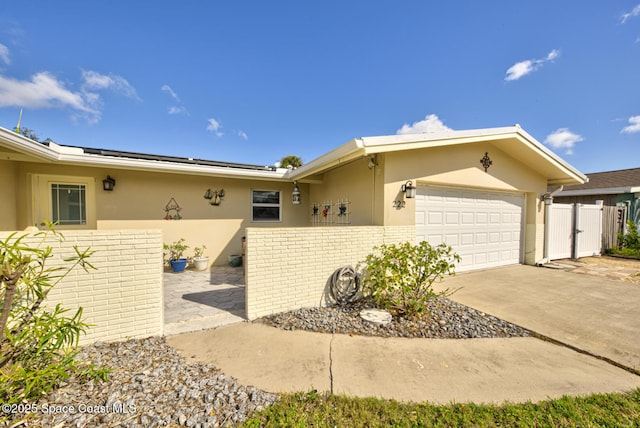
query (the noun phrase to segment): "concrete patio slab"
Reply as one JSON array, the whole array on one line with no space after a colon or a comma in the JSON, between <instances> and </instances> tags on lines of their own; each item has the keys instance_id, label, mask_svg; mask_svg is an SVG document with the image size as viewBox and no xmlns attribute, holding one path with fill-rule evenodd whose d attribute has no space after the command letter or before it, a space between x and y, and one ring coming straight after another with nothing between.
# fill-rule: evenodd
<instances>
[{"instance_id":1,"label":"concrete patio slab","mask_svg":"<svg viewBox=\"0 0 640 428\"><path fill-rule=\"evenodd\" d=\"M592 275L580 275L559 270L521 265L515 265L496 269L458 274L436 285L436 289L448 288L458 290L449 298L458 302L514 323L572 346L609 359L636 370L640 370L640 341L637 336L640 331L640 286L629 282L613 280Z\"/></svg>"},{"instance_id":2,"label":"concrete patio slab","mask_svg":"<svg viewBox=\"0 0 640 428\"><path fill-rule=\"evenodd\" d=\"M286 331L256 323L241 323L210 330L167 337L169 344L177 348L187 360L211 363L244 384L250 384L272 392L308 391L312 389L365 397L374 396L405 401L440 403L461 402L491 403L536 401L566 395L579 395L600 392L626 391L640 386L640 377L598 359L534 338L444 340L426 339L382 338L324 334L296 331Z\"/></svg>"},{"instance_id":3,"label":"concrete patio slab","mask_svg":"<svg viewBox=\"0 0 640 428\"><path fill-rule=\"evenodd\" d=\"M186 270L180 273L165 272L164 277L164 334L169 335L206 329L243 321L245 316L245 293L243 269L225 266L216 266L212 270L202 271Z\"/></svg>"}]
</instances>

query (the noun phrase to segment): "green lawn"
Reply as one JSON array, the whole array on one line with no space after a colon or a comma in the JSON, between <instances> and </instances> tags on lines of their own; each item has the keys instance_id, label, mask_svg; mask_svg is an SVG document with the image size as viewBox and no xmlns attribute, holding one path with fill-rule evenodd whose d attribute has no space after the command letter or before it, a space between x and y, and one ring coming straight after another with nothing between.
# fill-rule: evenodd
<instances>
[{"instance_id":1,"label":"green lawn","mask_svg":"<svg viewBox=\"0 0 640 428\"><path fill-rule=\"evenodd\" d=\"M568 397L536 403L492 405L458 404L439 406L427 404L406 404L395 401L369 398L356 398L312 392L288 394L283 395L280 401L247 421L244 427L384 427L388 426L401 427L581 427L640 427L640 388L627 393L598 394L585 397Z\"/></svg>"}]
</instances>

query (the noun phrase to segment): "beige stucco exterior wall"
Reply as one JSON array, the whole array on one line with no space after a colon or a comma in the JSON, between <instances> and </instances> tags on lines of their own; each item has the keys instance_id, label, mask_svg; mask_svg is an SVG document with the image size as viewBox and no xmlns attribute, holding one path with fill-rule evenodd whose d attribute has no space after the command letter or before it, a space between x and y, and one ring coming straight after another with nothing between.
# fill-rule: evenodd
<instances>
[{"instance_id":1,"label":"beige stucco exterior wall","mask_svg":"<svg viewBox=\"0 0 640 428\"><path fill-rule=\"evenodd\" d=\"M177 221L157 220L110 220L98 221L98 230L133 230L149 228L162 230L162 242L169 244L183 238L185 239L185 244L189 246L184 255L188 257L193 256L194 247L207 246L204 255L210 258L210 265L223 265L228 263L228 256L236 254L242 254L242 239L245 235L246 222L241 219L228 219L198 220L185 219Z\"/></svg>"},{"instance_id":2,"label":"beige stucco exterior wall","mask_svg":"<svg viewBox=\"0 0 640 428\"><path fill-rule=\"evenodd\" d=\"M418 183L437 185L474 188L501 191L525 193L525 214L523 235L524 243L523 261L530 265L543 258L544 226L544 208L537 197L546 192L547 182L546 178L519 161L507 155L489 142L388 153L386 155L385 180L384 216L386 225L404 225L415 224L415 199L406 199L400 188L408 180L412 180L414 185ZM493 162L486 173L480 162L486 151ZM394 200L405 201L404 207L394 207Z\"/></svg>"},{"instance_id":3,"label":"beige stucco exterior wall","mask_svg":"<svg viewBox=\"0 0 640 428\"><path fill-rule=\"evenodd\" d=\"M117 340L163 334L164 321L163 302L161 232L157 230L139 230L137 231L64 231L64 242L50 235L45 242L45 246L50 246L54 250L48 266L66 266L62 259L74 255L73 245L82 250L89 247L96 252L88 260L98 269L87 272L80 268L74 270L50 291L46 301L47 307L53 307L58 303L70 310L69 314L74 314L78 307L83 307L83 321L92 325L81 339L81 344L91 343L98 340ZM32 235L25 241L34 245L41 239ZM0 239L6 239L10 232L0 232Z\"/></svg>"},{"instance_id":4,"label":"beige stucco exterior wall","mask_svg":"<svg viewBox=\"0 0 640 428\"><path fill-rule=\"evenodd\" d=\"M327 284L334 271L346 265L355 266L373 251L373 247L385 243L395 243L415 240L415 227L411 226L387 227L373 226L354 226L350 227L286 228L269 229L261 228L247 228L246 272L245 277L246 289L245 293L247 317L251 320L261 316L304 307L318 307L326 303L328 289Z\"/></svg>"},{"instance_id":5,"label":"beige stucco exterior wall","mask_svg":"<svg viewBox=\"0 0 640 428\"><path fill-rule=\"evenodd\" d=\"M207 254L215 265L227 263L227 256L241 252L241 242L245 227L291 227L308 225L309 199L309 185L298 183L303 196L301 205L292 205L291 200L292 182L237 179L136 171L16 162L13 176L18 190L10 196L16 201L16 213L4 220L2 230L22 229L35 224L33 219L31 175L36 174L82 177L92 178L95 183L95 199L96 223L87 227L103 230L140 229L157 228L163 231L163 242L170 243L182 237L186 239L191 252L195 246L207 245ZM252 189L281 191L281 222L251 222L251 193ZM166 214L164 209L173 196L181 208L182 220L163 220ZM219 206L213 206L203 197L208 188L215 190L224 189L225 195ZM113 192L102 190L102 180L108 175L117 180Z\"/></svg>"},{"instance_id":6,"label":"beige stucco exterior wall","mask_svg":"<svg viewBox=\"0 0 640 428\"><path fill-rule=\"evenodd\" d=\"M17 186L16 179L16 163L11 161L0 160L0 204L2 208L0 211L0 230L14 230L18 228L16 197Z\"/></svg>"},{"instance_id":7,"label":"beige stucco exterior wall","mask_svg":"<svg viewBox=\"0 0 640 428\"><path fill-rule=\"evenodd\" d=\"M313 206L314 202L322 204L326 201L331 201L335 204L339 200L347 199L351 202L349 208L351 225L373 225L382 224L382 219L379 210L380 202L383 192L383 169L382 165L372 168L368 168L369 158L362 158L331 170L323 174L321 184L310 184L309 207ZM307 214L309 224L311 224L311 208Z\"/></svg>"}]
</instances>

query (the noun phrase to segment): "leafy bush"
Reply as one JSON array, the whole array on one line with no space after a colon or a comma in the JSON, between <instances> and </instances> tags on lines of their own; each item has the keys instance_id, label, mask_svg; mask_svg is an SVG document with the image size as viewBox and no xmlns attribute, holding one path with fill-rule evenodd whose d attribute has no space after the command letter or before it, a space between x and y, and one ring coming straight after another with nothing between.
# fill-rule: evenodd
<instances>
[{"instance_id":1,"label":"leafy bush","mask_svg":"<svg viewBox=\"0 0 640 428\"><path fill-rule=\"evenodd\" d=\"M367 256L366 261L367 266L363 280L363 285L365 289L379 305L396 313L411 316L417 316L424 310L429 299L446 294L446 290L440 293L433 292L433 282L447 275L455 273L455 263L460 261L460 256L452 252L452 248L444 244L433 247L427 241L423 241L416 245L407 242L400 244L382 245L373 249L378 251Z\"/></svg>"},{"instance_id":2,"label":"leafy bush","mask_svg":"<svg viewBox=\"0 0 640 428\"><path fill-rule=\"evenodd\" d=\"M186 239L182 238L170 244L163 244L163 249L169 252L169 261L174 260L178 260L183 258L183 253L190 247L184 243Z\"/></svg>"},{"instance_id":3,"label":"leafy bush","mask_svg":"<svg viewBox=\"0 0 640 428\"><path fill-rule=\"evenodd\" d=\"M623 235L619 232L618 237L620 247L635 250L640 250L640 238L638 234L638 230L636 224L631 220L627 220L627 233Z\"/></svg>"},{"instance_id":4,"label":"leafy bush","mask_svg":"<svg viewBox=\"0 0 640 428\"><path fill-rule=\"evenodd\" d=\"M81 251L74 246L75 255L65 260L71 266L63 267L47 267L47 261L52 255L52 247L43 247L46 237L51 234L62 238L50 225L49 230L35 234L41 239L37 245L27 244L27 235L17 236L16 232L0 242L0 403L18 403L24 400L36 400L73 374L105 378L107 372L76 362L78 340L89 325L82 322L82 308L78 309L73 316L66 316L67 310L58 305L51 309L44 307L43 302L52 288L78 266L87 271L95 268L86 260L93 252L88 249Z\"/></svg>"}]
</instances>

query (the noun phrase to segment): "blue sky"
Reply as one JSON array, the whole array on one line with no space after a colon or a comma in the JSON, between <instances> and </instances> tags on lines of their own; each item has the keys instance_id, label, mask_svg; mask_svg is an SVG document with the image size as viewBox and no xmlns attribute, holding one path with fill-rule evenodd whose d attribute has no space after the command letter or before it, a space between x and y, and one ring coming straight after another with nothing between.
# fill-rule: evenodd
<instances>
[{"instance_id":1,"label":"blue sky","mask_svg":"<svg viewBox=\"0 0 640 428\"><path fill-rule=\"evenodd\" d=\"M551 1L545 0L445 1L242 1L38 1L20 2L0 0L0 127L14 128L23 107L22 126L33 130L40 139L50 138L63 144L267 165L272 165L284 155L295 154L308 161L356 137L449 129L459 130L519 125L584 173L640 167L640 1Z\"/></svg>"}]
</instances>

